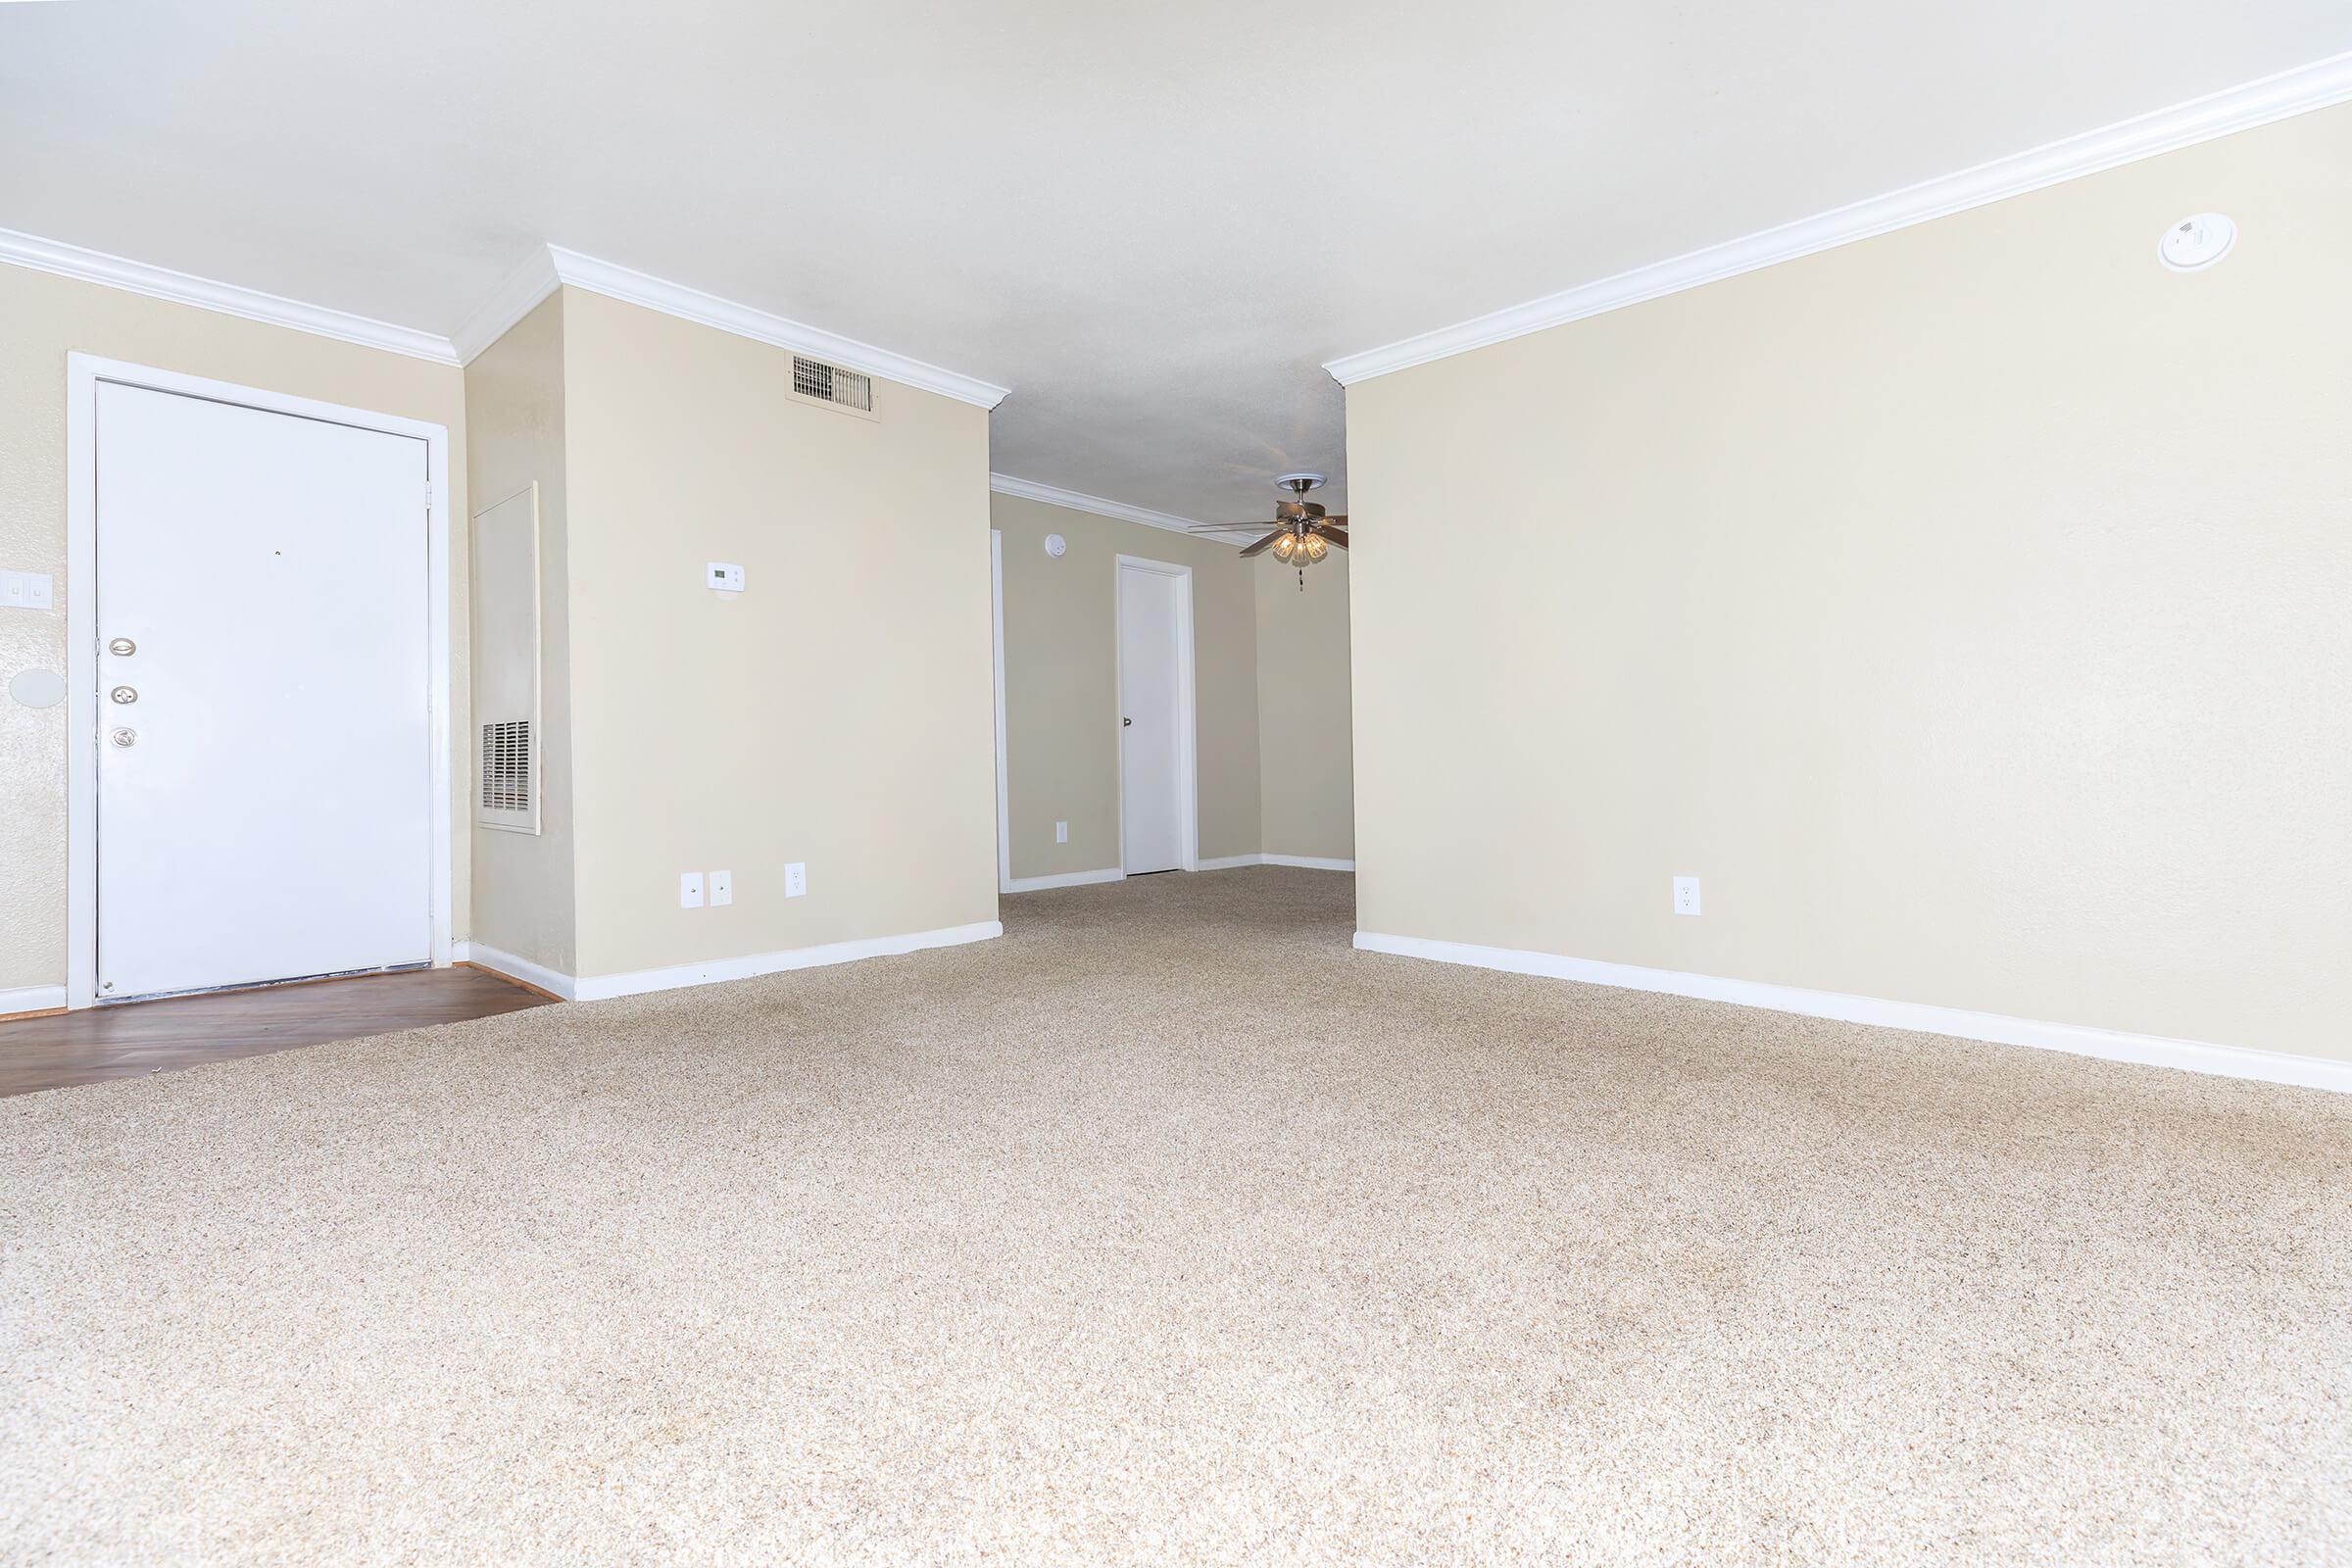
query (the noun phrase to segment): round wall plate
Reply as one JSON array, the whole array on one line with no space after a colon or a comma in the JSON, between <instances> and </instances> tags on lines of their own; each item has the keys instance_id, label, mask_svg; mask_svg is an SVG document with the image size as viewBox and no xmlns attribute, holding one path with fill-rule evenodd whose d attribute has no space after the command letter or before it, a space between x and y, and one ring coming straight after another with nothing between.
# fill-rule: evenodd
<instances>
[{"instance_id":1,"label":"round wall plate","mask_svg":"<svg viewBox=\"0 0 2352 1568\"><path fill-rule=\"evenodd\" d=\"M2236 238L2236 226L2230 219L2218 213L2204 213L2185 218L2166 229L2159 241L2159 258L2168 269L2182 271L2201 270L2214 265L2230 252Z\"/></svg>"},{"instance_id":2,"label":"round wall plate","mask_svg":"<svg viewBox=\"0 0 2352 1568\"><path fill-rule=\"evenodd\" d=\"M37 668L27 668L19 671L10 682L10 694L14 701L27 708L42 709L53 707L65 699L66 683L63 677L54 671Z\"/></svg>"}]
</instances>

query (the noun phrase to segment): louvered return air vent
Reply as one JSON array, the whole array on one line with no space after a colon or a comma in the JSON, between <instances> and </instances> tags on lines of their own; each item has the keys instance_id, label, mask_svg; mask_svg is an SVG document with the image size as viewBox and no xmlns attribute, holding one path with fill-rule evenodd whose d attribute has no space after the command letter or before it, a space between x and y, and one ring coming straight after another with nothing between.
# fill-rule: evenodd
<instances>
[{"instance_id":1,"label":"louvered return air vent","mask_svg":"<svg viewBox=\"0 0 2352 1568\"><path fill-rule=\"evenodd\" d=\"M533 485L473 517L473 715L479 727L477 825L506 832L538 834L541 774L535 721L540 712L539 605L537 485Z\"/></svg>"},{"instance_id":2,"label":"louvered return air vent","mask_svg":"<svg viewBox=\"0 0 2352 1568\"><path fill-rule=\"evenodd\" d=\"M867 375L795 355L794 360L794 390L798 395L851 412L871 416L873 411L871 378Z\"/></svg>"},{"instance_id":3,"label":"louvered return air vent","mask_svg":"<svg viewBox=\"0 0 2352 1568\"><path fill-rule=\"evenodd\" d=\"M482 809L486 812L528 813L532 808L531 721L515 720L482 725L480 765Z\"/></svg>"}]
</instances>

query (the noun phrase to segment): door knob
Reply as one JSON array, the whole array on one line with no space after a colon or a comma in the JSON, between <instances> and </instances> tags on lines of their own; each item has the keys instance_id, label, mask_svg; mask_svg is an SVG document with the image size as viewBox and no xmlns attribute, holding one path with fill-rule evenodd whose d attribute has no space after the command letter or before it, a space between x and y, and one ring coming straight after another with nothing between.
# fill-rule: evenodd
<instances>
[{"instance_id":1,"label":"door knob","mask_svg":"<svg viewBox=\"0 0 2352 1568\"><path fill-rule=\"evenodd\" d=\"M112 689L110 693L111 701L119 705L127 705L135 703L138 699L138 694L134 688L127 685L120 685Z\"/></svg>"},{"instance_id":2,"label":"door knob","mask_svg":"<svg viewBox=\"0 0 2352 1568\"><path fill-rule=\"evenodd\" d=\"M135 730L128 727L117 727L110 732L110 740L117 748L126 748L135 744L136 736Z\"/></svg>"},{"instance_id":3,"label":"door knob","mask_svg":"<svg viewBox=\"0 0 2352 1568\"><path fill-rule=\"evenodd\" d=\"M133 640L125 637L118 637L111 640L108 646L108 653L121 657L127 657L135 653L136 646Z\"/></svg>"}]
</instances>

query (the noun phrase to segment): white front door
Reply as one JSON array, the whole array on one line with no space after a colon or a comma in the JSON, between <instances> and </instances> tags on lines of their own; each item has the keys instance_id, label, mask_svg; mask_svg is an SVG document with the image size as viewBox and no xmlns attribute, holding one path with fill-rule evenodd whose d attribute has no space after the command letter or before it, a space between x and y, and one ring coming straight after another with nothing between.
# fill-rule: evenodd
<instances>
[{"instance_id":1,"label":"white front door","mask_svg":"<svg viewBox=\"0 0 2352 1568\"><path fill-rule=\"evenodd\" d=\"M421 439L104 381L96 389L96 519L98 999L104 1001L430 961L432 793L427 643L428 446Z\"/></svg>"},{"instance_id":2,"label":"white front door","mask_svg":"<svg viewBox=\"0 0 2352 1568\"><path fill-rule=\"evenodd\" d=\"M1123 564L1118 567L1118 603L1123 867L1129 875L1181 868L1183 861L1183 761L1181 697L1190 684L1180 679L1181 629L1186 598L1183 581L1174 575Z\"/></svg>"}]
</instances>

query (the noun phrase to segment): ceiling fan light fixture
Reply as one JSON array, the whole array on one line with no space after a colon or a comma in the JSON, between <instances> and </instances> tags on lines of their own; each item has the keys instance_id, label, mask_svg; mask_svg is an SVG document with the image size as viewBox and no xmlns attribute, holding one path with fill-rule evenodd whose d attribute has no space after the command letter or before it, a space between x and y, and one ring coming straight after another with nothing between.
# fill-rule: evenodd
<instances>
[{"instance_id":1,"label":"ceiling fan light fixture","mask_svg":"<svg viewBox=\"0 0 2352 1568\"><path fill-rule=\"evenodd\" d=\"M1213 524L1195 524L1189 531L1229 536L1243 528L1271 530L1239 551L1245 561L1269 553L1279 564L1298 569L1302 589L1304 567L1325 561L1334 547L1344 550L1349 546L1346 513L1331 516L1323 505L1304 500L1307 492L1323 483L1323 476L1306 472L1285 475L1278 482L1294 498L1278 504L1274 517L1233 527Z\"/></svg>"}]
</instances>

